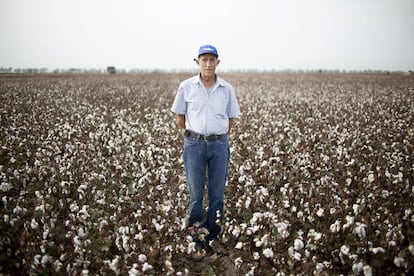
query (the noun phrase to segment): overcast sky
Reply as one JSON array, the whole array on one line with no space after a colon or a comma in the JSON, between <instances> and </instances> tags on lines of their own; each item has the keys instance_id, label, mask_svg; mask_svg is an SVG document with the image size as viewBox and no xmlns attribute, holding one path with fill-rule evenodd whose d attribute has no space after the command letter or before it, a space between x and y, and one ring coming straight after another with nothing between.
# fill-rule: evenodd
<instances>
[{"instance_id":1,"label":"overcast sky","mask_svg":"<svg viewBox=\"0 0 414 276\"><path fill-rule=\"evenodd\" d=\"M135 68L156 69L191 69L196 67L193 60L201 44L213 44L218 48L222 69L287 69L404 70L414 70L414 0L408 0L210 0L206 1L190 0L64 0L0 0L0 67L26 68L30 67L65 68L105 68L109 65L127 69Z\"/></svg>"}]
</instances>

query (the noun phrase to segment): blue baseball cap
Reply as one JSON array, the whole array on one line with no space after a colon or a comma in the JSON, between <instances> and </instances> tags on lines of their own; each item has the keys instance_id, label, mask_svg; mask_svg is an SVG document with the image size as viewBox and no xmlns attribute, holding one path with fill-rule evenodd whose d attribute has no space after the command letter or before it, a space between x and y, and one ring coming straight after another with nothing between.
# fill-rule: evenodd
<instances>
[{"instance_id":1,"label":"blue baseball cap","mask_svg":"<svg viewBox=\"0 0 414 276\"><path fill-rule=\"evenodd\" d=\"M202 45L199 49L198 53L198 57L204 54L212 54L216 56L217 57L218 57L218 53L216 48L214 46L210 45Z\"/></svg>"}]
</instances>

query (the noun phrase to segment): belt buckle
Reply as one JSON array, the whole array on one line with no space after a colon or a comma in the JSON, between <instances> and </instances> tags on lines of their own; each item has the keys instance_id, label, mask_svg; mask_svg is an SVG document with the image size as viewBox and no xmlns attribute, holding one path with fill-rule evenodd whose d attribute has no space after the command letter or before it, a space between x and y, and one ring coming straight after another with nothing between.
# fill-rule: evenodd
<instances>
[{"instance_id":1,"label":"belt buckle","mask_svg":"<svg viewBox=\"0 0 414 276\"><path fill-rule=\"evenodd\" d=\"M214 141L217 140L217 136L219 136L215 134L212 134L204 136L204 140L208 142Z\"/></svg>"}]
</instances>

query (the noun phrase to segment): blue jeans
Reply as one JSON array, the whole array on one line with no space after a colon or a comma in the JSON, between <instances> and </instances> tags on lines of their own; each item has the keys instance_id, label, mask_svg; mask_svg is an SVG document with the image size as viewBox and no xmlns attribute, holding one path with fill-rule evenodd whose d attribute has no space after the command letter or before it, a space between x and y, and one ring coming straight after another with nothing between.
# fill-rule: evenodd
<instances>
[{"instance_id":1,"label":"blue jeans","mask_svg":"<svg viewBox=\"0 0 414 276\"><path fill-rule=\"evenodd\" d=\"M217 140L209 142L193 137L184 137L184 163L186 176L189 188L190 197L189 208L189 227L197 223L204 226L209 230L210 234L206 240L216 239L221 229L221 228L216 222L222 215L224 204L224 192L228 169L229 159L230 155L229 144L227 134ZM206 171L208 174L208 197L209 201L207 217L204 222L203 203L203 198L205 189Z\"/></svg>"}]
</instances>

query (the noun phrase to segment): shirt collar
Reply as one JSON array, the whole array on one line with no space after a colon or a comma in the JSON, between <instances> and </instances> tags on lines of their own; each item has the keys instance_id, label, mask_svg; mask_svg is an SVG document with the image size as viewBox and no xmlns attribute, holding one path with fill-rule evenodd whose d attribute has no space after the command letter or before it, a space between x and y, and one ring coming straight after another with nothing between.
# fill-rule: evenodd
<instances>
[{"instance_id":1,"label":"shirt collar","mask_svg":"<svg viewBox=\"0 0 414 276\"><path fill-rule=\"evenodd\" d=\"M221 86L225 86L225 85L222 79L216 74L216 84L214 85ZM198 74L197 78L195 78L195 83L200 84L202 84L201 78L201 74Z\"/></svg>"}]
</instances>

